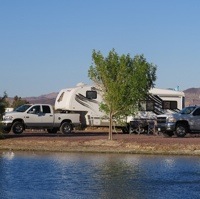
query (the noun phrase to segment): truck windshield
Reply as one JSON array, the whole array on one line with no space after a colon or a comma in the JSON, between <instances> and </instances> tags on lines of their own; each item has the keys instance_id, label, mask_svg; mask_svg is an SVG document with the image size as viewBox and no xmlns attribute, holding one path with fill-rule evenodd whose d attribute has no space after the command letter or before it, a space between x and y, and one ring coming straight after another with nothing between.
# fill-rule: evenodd
<instances>
[{"instance_id":1,"label":"truck windshield","mask_svg":"<svg viewBox=\"0 0 200 199\"><path fill-rule=\"evenodd\" d=\"M26 104L21 106L20 106L15 109L16 112L24 112L30 107L32 106L30 104Z\"/></svg>"},{"instance_id":2,"label":"truck windshield","mask_svg":"<svg viewBox=\"0 0 200 199\"><path fill-rule=\"evenodd\" d=\"M180 111L180 114L189 114L197 107L193 106L190 106L192 107L186 107Z\"/></svg>"}]
</instances>

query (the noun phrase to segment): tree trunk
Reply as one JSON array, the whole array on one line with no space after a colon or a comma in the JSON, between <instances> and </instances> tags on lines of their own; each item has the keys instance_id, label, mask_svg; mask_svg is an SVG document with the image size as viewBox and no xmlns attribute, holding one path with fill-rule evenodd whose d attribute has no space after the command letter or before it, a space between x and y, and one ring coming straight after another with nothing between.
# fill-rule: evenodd
<instances>
[{"instance_id":1,"label":"tree trunk","mask_svg":"<svg viewBox=\"0 0 200 199\"><path fill-rule=\"evenodd\" d=\"M112 140L112 130L113 120L112 116L113 118L112 112L110 112L109 125L109 135L108 139L111 140Z\"/></svg>"}]
</instances>

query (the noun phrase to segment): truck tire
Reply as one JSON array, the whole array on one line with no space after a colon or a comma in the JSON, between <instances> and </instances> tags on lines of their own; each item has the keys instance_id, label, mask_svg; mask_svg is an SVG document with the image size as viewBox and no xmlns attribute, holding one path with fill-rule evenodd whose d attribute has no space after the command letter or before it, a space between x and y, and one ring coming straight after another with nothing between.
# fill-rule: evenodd
<instances>
[{"instance_id":1,"label":"truck tire","mask_svg":"<svg viewBox=\"0 0 200 199\"><path fill-rule=\"evenodd\" d=\"M21 134L23 132L24 128L24 126L22 122L16 121L12 126L12 130L14 134Z\"/></svg>"},{"instance_id":2,"label":"truck tire","mask_svg":"<svg viewBox=\"0 0 200 199\"><path fill-rule=\"evenodd\" d=\"M187 134L188 130L188 129L187 125L183 124L177 124L176 130L175 133L177 136L178 137L183 137Z\"/></svg>"},{"instance_id":3,"label":"truck tire","mask_svg":"<svg viewBox=\"0 0 200 199\"><path fill-rule=\"evenodd\" d=\"M55 128L51 129L47 129L47 132L50 134L56 134L57 133L57 129Z\"/></svg>"},{"instance_id":4,"label":"truck tire","mask_svg":"<svg viewBox=\"0 0 200 199\"><path fill-rule=\"evenodd\" d=\"M72 125L68 122L63 122L60 128L61 133L66 134L68 134L72 132Z\"/></svg>"}]
</instances>

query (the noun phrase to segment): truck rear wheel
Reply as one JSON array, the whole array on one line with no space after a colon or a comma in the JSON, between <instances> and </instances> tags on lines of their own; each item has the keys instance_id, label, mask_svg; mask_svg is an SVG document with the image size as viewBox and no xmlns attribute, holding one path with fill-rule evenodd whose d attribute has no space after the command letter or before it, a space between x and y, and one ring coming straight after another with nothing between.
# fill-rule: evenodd
<instances>
[{"instance_id":1,"label":"truck rear wheel","mask_svg":"<svg viewBox=\"0 0 200 199\"><path fill-rule=\"evenodd\" d=\"M16 122L12 125L12 129L13 133L17 134L21 134L23 132L24 128L24 126L22 122L16 121L18 122Z\"/></svg>"},{"instance_id":2,"label":"truck rear wheel","mask_svg":"<svg viewBox=\"0 0 200 199\"><path fill-rule=\"evenodd\" d=\"M184 124L177 124L176 131L175 132L178 138L179 137L183 137L187 134L188 130L188 127Z\"/></svg>"},{"instance_id":3,"label":"truck rear wheel","mask_svg":"<svg viewBox=\"0 0 200 199\"><path fill-rule=\"evenodd\" d=\"M66 134L68 134L72 132L72 125L68 122L63 122L60 128L61 133Z\"/></svg>"}]
</instances>

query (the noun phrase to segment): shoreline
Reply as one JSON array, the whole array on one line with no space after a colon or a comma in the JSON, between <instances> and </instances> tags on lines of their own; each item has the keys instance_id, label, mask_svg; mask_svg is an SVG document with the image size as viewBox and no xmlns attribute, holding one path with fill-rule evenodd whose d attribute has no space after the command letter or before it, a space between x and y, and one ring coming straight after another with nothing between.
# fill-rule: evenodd
<instances>
[{"instance_id":1,"label":"shoreline","mask_svg":"<svg viewBox=\"0 0 200 199\"><path fill-rule=\"evenodd\" d=\"M5 135L5 139L0 139L0 151L20 151L55 152L71 152L104 153L115 153L138 154L163 155L200 155L200 137L176 138L165 138L160 135L144 135L122 134L113 134L113 140L108 140L107 133L103 132L77 132L71 135L62 135L64 134L51 135L44 132L43 133L37 132L32 133L28 132L20 135L8 134Z\"/></svg>"}]
</instances>

